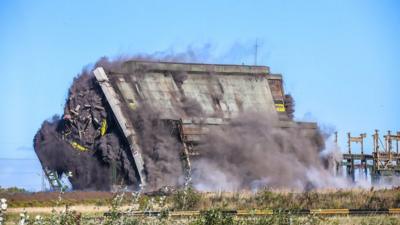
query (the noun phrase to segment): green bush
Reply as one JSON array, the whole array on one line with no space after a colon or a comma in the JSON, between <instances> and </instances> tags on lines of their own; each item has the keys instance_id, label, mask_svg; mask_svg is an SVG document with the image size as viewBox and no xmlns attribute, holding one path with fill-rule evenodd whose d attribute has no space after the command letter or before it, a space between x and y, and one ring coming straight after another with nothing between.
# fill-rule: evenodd
<instances>
[{"instance_id":1,"label":"green bush","mask_svg":"<svg viewBox=\"0 0 400 225\"><path fill-rule=\"evenodd\" d=\"M196 220L190 225L230 225L234 224L234 220L232 215L224 213L223 213L221 209L212 209L207 211L203 214Z\"/></svg>"},{"instance_id":2,"label":"green bush","mask_svg":"<svg viewBox=\"0 0 400 225\"><path fill-rule=\"evenodd\" d=\"M201 199L201 194L200 194L191 188L189 188L185 190L179 190L174 193L173 198L173 208L177 210L191 210L195 209L198 205Z\"/></svg>"},{"instance_id":3,"label":"green bush","mask_svg":"<svg viewBox=\"0 0 400 225\"><path fill-rule=\"evenodd\" d=\"M22 188L14 187L6 188L2 188L0 185L0 194L8 194L23 193L27 193L28 191Z\"/></svg>"}]
</instances>

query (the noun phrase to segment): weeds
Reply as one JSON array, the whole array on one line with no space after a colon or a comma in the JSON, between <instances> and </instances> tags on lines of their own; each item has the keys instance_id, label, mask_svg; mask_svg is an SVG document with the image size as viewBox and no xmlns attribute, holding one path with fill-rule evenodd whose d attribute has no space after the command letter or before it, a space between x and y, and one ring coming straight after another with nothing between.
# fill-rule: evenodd
<instances>
[{"instance_id":1,"label":"weeds","mask_svg":"<svg viewBox=\"0 0 400 225\"><path fill-rule=\"evenodd\" d=\"M190 224L193 225L230 225L234 224L234 220L232 215L225 213L223 213L221 209L212 209L210 210L205 212L205 213L192 223Z\"/></svg>"},{"instance_id":2,"label":"weeds","mask_svg":"<svg viewBox=\"0 0 400 225\"><path fill-rule=\"evenodd\" d=\"M4 188L0 186L0 194L8 193L9 194L24 193L26 193L29 192L24 189L15 187L5 188Z\"/></svg>"},{"instance_id":3,"label":"weeds","mask_svg":"<svg viewBox=\"0 0 400 225\"><path fill-rule=\"evenodd\" d=\"M5 220L5 213L7 209L8 205L7 204L7 200L3 198L1 199L0 200L0 225L3 225L3 223Z\"/></svg>"},{"instance_id":4,"label":"weeds","mask_svg":"<svg viewBox=\"0 0 400 225\"><path fill-rule=\"evenodd\" d=\"M200 194L193 189L189 187L189 188L182 190L178 190L173 196L173 203L174 209L181 210L191 210L196 209L201 199L201 194Z\"/></svg>"},{"instance_id":5,"label":"weeds","mask_svg":"<svg viewBox=\"0 0 400 225\"><path fill-rule=\"evenodd\" d=\"M267 189L254 193L248 193L244 192L236 193L200 193L188 187L188 191L180 190L176 191L170 195L165 196L165 202L171 210L206 210L210 208L223 208L225 207L239 209L279 209L283 208L293 210L297 209L324 208L352 208L356 209L367 208L396 208L400 207L400 193L398 189L382 190L336 190L320 192L315 191L311 192L293 192ZM61 202L57 193L5 194L0 194L0 198L5 198L9 200L9 207L35 207L71 205L85 205L108 206L113 198L113 194L102 192L67 192L62 194L63 196ZM138 205L141 210L145 210L149 206L150 196L141 193L136 199ZM132 197L129 195L125 195L123 205L129 205ZM158 202L157 196L154 200L157 205Z\"/></svg>"},{"instance_id":6,"label":"weeds","mask_svg":"<svg viewBox=\"0 0 400 225\"><path fill-rule=\"evenodd\" d=\"M123 190L116 194L108 203L109 209L106 215L86 216L73 211L63 199L64 192L60 192L56 204L65 207L62 211L53 210L50 215L29 215L25 211L17 219L20 225L110 225L165 225L176 224L205 225L223 225L227 224L240 225L286 225L319 225L360 224L367 225L378 224L385 225L400 224L400 217L378 216L367 218L340 217L336 218L328 217L320 217L316 215L300 216L289 213L306 208L344 208L357 206L361 208L370 207L389 207L399 204L400 195L396 192L390 190L368 191L344 191L340 190L335 192L307 192L303 193L285 192L279 192L266 189L254 194L250 193L199 193L189 188L185 190L179 190L170 195L153 196L143 195L140 191L131 193ZM242 217L229 213L229 209L273 209L275 214L261 217L257 215ZM169 216L175 210L203 210L199 216L179 218ZM4 214L6 207L1 206L0 217L0 225L4 225L5 218ZM143 217L131 216L139 211L151 217ZM5 200L1 200L2 204L7 204ZM153 214L155 210L159 214Z\"/></svg>"}]
</instances>

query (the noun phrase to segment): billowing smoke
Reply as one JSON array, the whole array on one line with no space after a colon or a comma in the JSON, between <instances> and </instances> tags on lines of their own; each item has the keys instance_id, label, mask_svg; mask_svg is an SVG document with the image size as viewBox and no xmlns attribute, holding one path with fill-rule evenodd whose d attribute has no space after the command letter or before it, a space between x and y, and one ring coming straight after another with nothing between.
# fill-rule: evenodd
<instances>
[{"instance_id":1,"label":"billowing smoke","mask_svg":"<svg viewBox=\"0 0 400 225\"><path fill-rule=\"evenodd\" d=\"M35 148L37 153L43 164L60 174L72 171L80 179L72 179L72 185L78 189L85 188L102 189L102 185L109 183L109 176L103 176L106 172L106 167L96 160L93 160L91 155L85 154L80 154L79 152L75 151L65 142L59 139L58 131L61 119L55 116L51 121L46 121L44 122L40 131L35 137Z\"/></svg>"},{"instance_id":2,"label":"billowing smoke","mask_svg":"<svg viewBox=\"0 0 400 225\"><path fill-rule=\"evenodd\" d=\"M138 189L138 173L128 144L122 134L96 81L92 72L85 70L76 77L69 91L62 118L56 116L52 119L44 122L34 138L34 148L45 170L54 171L60 176L72 172L71 182L74 189L110 190L113 185L123 185ZM160 120L160 112L143 102L140 108L132 112L124 112L134 123L133 125L140 137L139 144L142 150L148 182L147 190L155 190L165 186L178 186L182 184L184 179L180 157L182 146L176 126L173 122L164 121ZM198 103L192 99L184 97L177 106L189 116L195 116L202 112ZM111 62L106 58L101 58L94 67L102 66L106 71L121 71L121 64L128 59L122 58ZM185 73L177 73L172 75L177 83L183 83L185 79ZM146 67L141 71L135 71L135 76L140 77L145 75ZM150 56L138 56L130 59L150 59ZM166 55L164 60L170 60L170 56Z\"/></svg>"},{"instance_id":3,"label":"billowing smoke","mask_svg":"<svg viewBox=\"0 0 400 225\"><path fill-rule=\"evenodd\" d=\"M107 190L110 188L112 183L122 183L126 185L130 185L137 184L137 175L134 167L132 167L133 158L128 152L128 147L122 138L119 130L109 112L108 107L98 87L95 82L93 75L84 70L74 81L69 91L64 111L63 118L56 117L43 123L41 128L36 135L34 139L34 148L43 166L50 171L55 171L60 176L64 173L72 172L73 176L70 180L75 189L84 189ZM120 177L116 177L120 170L124 176ZM102 134L102 128L107 131Z\"/></svg>"},{"instance_id":4,"label":"billowing smoke","mask_svg":"<svg viewBox=\"0 0 400 225\"><path fill-rule=\"evenodd\" d=\"M192 160L192 185L199 190L230 190L255 189L266 186L308 189L336 185L328 170L330 158L320 153L324 148L324 140L320 133L316 132L310 137L296 127L285 129L278 128L277 123L271 116L246 112L226 124L211 130L194 149L201 154L198 158ZM34 148L43 166L48 170L55 171L60 175L71 171L73 175L70 179L74 189L85 189L108 190L114 185L121 185L139 188L138 175L129 145L124 138L92 73L84 70L74 81L69 91L65 106L64 115L44 122L34 139ZM182 152L183 146L176 120L166 120L161 118L162 110L141 99L140 107L123 113L135 122L132 125L139 136L138 140L142 151L147 179L147 190L156 190L165 186L182 186L185 181L185 172L182 163ZM185 96L181 87L187 79L187 74L183 71L170 74L183 97L173 105L187 117L214 117L219 115L206 115L196 100ZM123 71L121 65L126 59L111 61L103 57L94 66L101 66L108 72L130 73L140 79L146 75L146 67L141 71ZM215 104L219 104L222 93L215 89L211 95ZM151 56L140 56L132 59L152 59ZM162 59L169 61L176 58L168 56Z\"/></svg>"},{"instance_id":5,"label":"billowing smoke","mask_svg":"<svg viewBox=\"0 0 400 225\"><path fill-rule=\"evenodd\" d=\"M173 121L160 120L160 112L149 106L144 104L133 113L129 114L132 121L135 121L135 130L137 130L139 135L139 144L141 148L143 156L147 178L147 185L146 190L156 190L166 186L180 186L183 182L183 170L180 157L180 153L183 147L181 142L179 140L179 135Z\"/></svg>"},{"instance_id":6,"label":"billowing smoke","mask_svg":"<svg viewBox=\"0 0 400 225\"><path fill-rule=\"evenodd\" d=\"M297 127L282 129L277 127L277 121L273 121L268 115L253 113L246 113L232 120L228 125L216 128L208 134L197 148L201 154L201 159L193 163L193 182L196 188L202 190L228 190L232 191L246 189L256 189L264 187L304 189L335 186L332 175L323 163L320 153L324 146L324 141L319 132L309 137ZM319 175L318 179L314 178Z\"/></svg>"}]
</instances>

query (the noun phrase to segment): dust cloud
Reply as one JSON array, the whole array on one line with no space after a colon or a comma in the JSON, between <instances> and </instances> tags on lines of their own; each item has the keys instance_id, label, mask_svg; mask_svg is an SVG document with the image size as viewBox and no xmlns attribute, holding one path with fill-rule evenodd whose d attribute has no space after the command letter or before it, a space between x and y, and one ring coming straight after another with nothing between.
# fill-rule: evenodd
<instances>
[{"instance_id":1,"label":"dust cloud","mask_svg":"<svg viewBox=\"0 0 400 225\"><path fill-rule=\"evenodd\" d=\"M69 90L62 118L56 116L50 120L45 120L34 138L34 148L43 166L46 170L57 172L58 176L72 172L73 176L69 178L74 189L110 190L114 185L127 186L133 189L137 189L139 184L138 172L128 145L122 134L96 81L92 72L84 69L74 80ZM133 125L139 136L139 144L142 150L148 184L145 188L149 191L156 190L165 186L179 186L185 182L180 157L182 147L175 123L161 120L159 111L141 101L141 108L131 112L126 110L125 114L135 122ZM148 60L152 56L137 56L132 58L122 57L112 61L105 57L101 58L95 63L94 68L101 66L108 72L115 71L121 72L122 63L128 60ZM183 97L178 105L187 115L194 116L202 111L198 103L190 98ZM177 83L183 83L185 79L185 73L178 73L173 75ZM145 75L146 67L141 71L135 71L135 76L140 77ZM100 133L104 122L106 132ZM170 56L166 55L165 60L176 59Z\"/></svg>"},{"instance_id":2,"label":"dust cloud","mask_svg":"<svg viewBox=\"0 0 400 225\"><path fill-rule=\"evenodd\" d=\"M62 118L55 116L50 120L44 121L41 128L34 137L34 148L44 168L56 172L60 177L68 172L72 172L73 176L69 179L74 189L108 190L112 183L123 183L129 186L137 183L137 175L135 169L132 165L133 159L129 151L128 146L121 137L121 134L113 118L109 113L108 107L91 73L85 70L75 78L69 91L64 110L64 114ZM107 132L101 135L101 127L104 122L106 125ZM122 172L123 176L117 177L118 171Z\"/></svg>"},{"instance_id":3,"label":"dust cloud","mask_svg":"<svg viewBox=\"0 0 400 225\"><path fill-rule=\"evenodd\" d=\"M228 122L228 124L211 130L195 148L201 155L192 161L192 184L195 188L206 191L256 189L267 186L272 187L298 188L304 190L329 186L337 186L340 182L335 180L330 171L329 154L321 154L324 148L324 138L321 132L314 132L311 137L296 127L285 129L277 128L278 121L273 121L270 116L248 112L242 114ZM74 189L110 190L115 184L137 189L139 185L138 173L127 142L124 138L91 71L85 70L75 78L69 91L63 115L44 122L34 138L34 148L44 168L57 172L59 176L71 171L73 176L69 178ZM185 172L182 163L182 152L183 146L176 121L161 119L161 110L147 104L145 100L140 99L140 108L124 113L134 122L133 127L138 134L147 176L147 191L156 190L166 186L182 187L185 182ZM188 117L211 117L203 112L200 104L193 99L184 96L181 87L188 76L182 71L172 75L173 79L183 96L175 106ZM127 60L154 60L152 55L124 57L112 61L102 57L93 67L101 66L108 72L130 73L133 71L122 71L122 64ZM185 61L195 57L190 51L187 55L174 56L164 55L163 61ZM146 67L141 71L135 71L134 75L139 78L146 75ZM222 93L211 93L216 102Z\"/></svg>"},{"instance_id":4,"label":"dust cloud","mask_svg":"<svg viewBox=\"0 0 400 225\"><path fill-rule=\"evenodd\" d=\"M305 190L316 188L339 186L343 181L336 181L328 167L324 166L324 157L321 157L321 152L324 148L324 139L319 131L310 136L297 127L282 129L277 127L277 121L272 121L270 116L257 113L245 113L232 120L228 125L214 129L206 136L197 148L201 154L201 158L193 163L193 184L198 190L211 191L220 190L235 191L246 189L254 190L265 187L298 189Z\"/></svg>"}]
</instances>

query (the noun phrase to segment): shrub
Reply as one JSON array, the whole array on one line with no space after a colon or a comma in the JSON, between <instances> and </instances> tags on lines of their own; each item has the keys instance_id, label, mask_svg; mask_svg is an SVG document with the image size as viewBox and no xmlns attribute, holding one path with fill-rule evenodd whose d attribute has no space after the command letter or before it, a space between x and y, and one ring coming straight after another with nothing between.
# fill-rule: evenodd
<instances>
[{"instance_id":1,"label":"shrub","mask_svg":"<svg viewBox=\"0 0 400 225\"><path fill-rule=\"evenodd\" d=\"M203 214L196 220L191 224L194 225L230 225L234 224L234 220L232 215L224 213L223 212L221 209L212 209L207 211Z\"/></svg>"},{"instance_id":2,"label":"shrub","mask_svg":"<svg viewBox=\"0 0 400 225\"><path fill-rule=\"evenodd\" d=\"M173 205L174 209L181 210L185 210L194 209L198 206L201 199L201 195L197 192L191 188L189 188L185 190L177 190L173 196Z\"/></svg>"}]
</instances>

